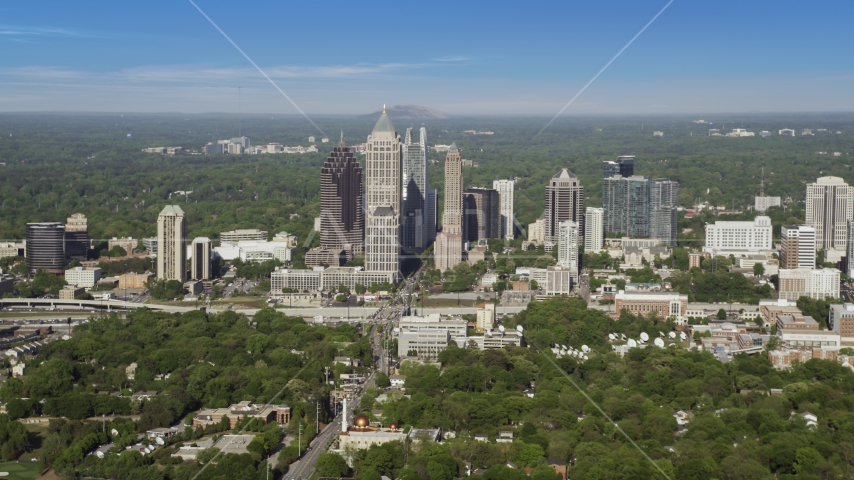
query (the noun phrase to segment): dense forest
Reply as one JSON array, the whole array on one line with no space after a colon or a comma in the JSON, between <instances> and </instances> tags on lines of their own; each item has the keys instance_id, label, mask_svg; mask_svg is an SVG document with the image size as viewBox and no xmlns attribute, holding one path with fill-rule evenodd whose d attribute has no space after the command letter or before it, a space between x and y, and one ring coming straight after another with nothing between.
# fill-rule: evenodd
<instances>
[{"instance_id":1,"label":"dense forest","mask_svg":"<svg viewBox=\"0 0 854 480\"><path fill-rule=\"evenodd\" d=\"M301 119L289 117L202 115L119 115L5 114L0 119L0 195L0 239L23 239L27 221L62 221L76 211L87 215L93 238L120 236L146 237L156 234L156 216L165 204L178 203L188 213L190 236L218 237L219 232L236 228L261 228L273 233L285 230L307 241L319 209L319 169L335 142L319 143L319 154L231 155L161 155L140 152L145 147L179 145L197 152L206 142L237 135L238 123L254 144L273 142L308 145L307 136L318 134ZM680 181L680 205L688 207L697 200L743 209L760 191L761 167L765 165L765 193L792 199L793 216L781 211L775 224L801 217L797 203L804 201L804 183L823 175L836 175L850 180L849 152L854 144L854 116L842 115L803 115L747 116L708 118L714 125L692 123L690 117L564 117L536 138L543 118L456 118L425 121L430 145L457 142L465 157L479 166L463 170L465 186L491 186L493 178L517 177L516 208L518 219L524 226L539 216L544 206L544 188L549 178L561 168L568 168L579 176L585 188L587 206L601 204L601 162L623 154L636 154L636 174L671 178ZM348 144L363 143L376 119L368 117L326 117L317 120L327 133L343 130ZM772 137L730 138L706 136L709 127L743 127L754 131L771 130ZM444 154L431 152L430 185L442 192ZM814 128L815 136L780 137L775 132L781 127ZM419 127L421 122L398 120L394 124L402 136L408 126ZM494 131L494 135L470 135L462 132L469 129ZM652 130L664 131L664 137L652 137Z\"/></svg>"}]
</instances>

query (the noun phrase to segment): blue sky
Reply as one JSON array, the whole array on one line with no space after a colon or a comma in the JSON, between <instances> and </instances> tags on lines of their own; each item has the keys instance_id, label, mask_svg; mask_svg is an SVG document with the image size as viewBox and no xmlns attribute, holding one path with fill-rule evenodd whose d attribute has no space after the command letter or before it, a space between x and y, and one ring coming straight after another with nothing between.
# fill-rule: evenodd
<instances>
[{"instance_id":1,"label":"blue sky","mask_svg":"<svg viewBox=\"0 0 854 480\"><path fill-rule=\"evenodd\" d=\"M458 2L310 2L194 0L304 111L317 114L359 114L374 111L382 104L418 104L453 114L555 114L666 4L666 0L559 2ZM187 0L132 2L100 1L36 1L0 3L0 111L236 112L238 85L241 89L244 112L298 113ZM847 111L854 110L851 18L854 2L738 1L676 0L564 113L575 114Z\"/></svg>"}]
</instances>

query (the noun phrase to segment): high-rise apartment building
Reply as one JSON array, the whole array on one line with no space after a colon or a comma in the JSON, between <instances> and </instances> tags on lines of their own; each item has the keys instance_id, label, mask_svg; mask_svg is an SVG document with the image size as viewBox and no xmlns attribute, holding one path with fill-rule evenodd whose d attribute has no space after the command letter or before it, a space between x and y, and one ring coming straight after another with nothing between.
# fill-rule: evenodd
<instances>
[{"instance_id":1,"label":"high-rise apartment building","mask_svg":"<svg viewBox=\"0 0 854 480\"><path fill-rule=\"evenodd\" d=\"M421 127L419 141L414 142L412 138L412 128L407 129L402 150L402 200L403 204L402 233L402 248L408 252L419 252L425 249L429 244L429 239L427 215L427 192L428 176L426 127Z\"/></svg>"},{"instance_id":2,"label":"high-rise apartment building","mask_svg":"<svg viewBox=\"0 0 854 480\"><path fill-rule=\"evenodd\" d=\"M187 219L182 209L176 205L166 205L158 217L158 244L157 267L157 279L176 280L184 283L187 279Z\"/></svg>"},{"instance_id":3,"label":"high-rise apartment building","mask_svg":"<svg viewBox=\"0 0 854 480\"><path fill-rule=\"evenodd\" d=\"M473 243L482 239L501 238L500 196L497 190L482 188L470 188L465 190L464 199L465 220L464 218L465 240Z\"/></svg>"},{"instance_id":4,"label":"high-rise apartment building","mask_svg":"<svg viewBox=\"0 0 854 480\"><path fill-rule=\"evenodd\" d=\"M597 253L602 250L604 243L604 208L587 207L585 215L584 249L586 253Z\"/></svg>"},{"instance_id":5,"label":"high-rise apartment building","mask_svg":"<svg viewBox=\"0 0 854 480\"><path fill-rule=\"evenodd\" d=\"M87 260L90 243L90 238L88 232L88 224L86 216L81 213L76 213L68 217L65 227L65 254L68 259Z\"/></svg>"},{"instance_id":6,"label":"high-rise apartment building","mask_svg":"<svg viewBox=\"0 0 854 480\"><path fill-rule=\"evenodd\" d=\"M463 219L462 162L460 152L454 142L450 147L446 156L445 169L445 182L444 211L442 219L442 231L437 236L434 255L436 267L442 272L453 267L462 261L463 241L462 223Z\"/></svg>"},{"instance_id":7,"label":"high-rise apartment building","mask_svg":"<svg viewBox=\"0 0 854 480\"><path fill-rule=\"evenodd\" d=\"M538 218L535 222L529 224L528 227L527 237L528 241L533 242L543 243L545 240L545 223L542 218Z\"/></svg>"},{"instance_id":8,"label":"high-rise apartment building","mask_svg":"<svg viewBox=\"0 0 854 480\"><path fill-rule=\"evenodd\" d=\"M650 182L648 177L633 175L635 176L624 177L619 174L603 179L603 194L604 228L605 232L625 235L636 238L650 237Z\"/></svg>"},{"instance_id":9,"label":"high-rise apartment building","mask_svg":"<svg viewBox=\"0 0 854 480\"><path fill-rule=\"evenodd\" d=\"M65 226L58 222L45 222L43 223L28 223L26 238L26 261L30 278L34 277L38 270L44 270L49 273L63 275L66 257L65 250Z\"/></svg>"},{"instance_id":10,"label":"high-rise apartment building","mask_svg":"<svg viewBox=\"0 0 854 480\"><path fill-rule=\"evenodd\" d=\"M577 176L566 169L562 170L553 176L546 188L545 231L545 242L556 243L560 222L569 220L577 223L579 227L579 234L583 236L584 228L584 192Z\"/></svg>"},{"instance_id":11,"label":"high-rise apartment building","mask_svg":"<svg viewBox=\"0 0 854 480\"><path fill-rule=\"evenodd\" d=\"M661 243L671 247L676 246L677 228L678 182L666 179L651 179L649 186L649 237L659 239Z\"/></svg>"},{"instance_id":12,"label":"high-rise apartment building","mask_svg":"<svg viewBox=\"0 0 854 480\"><path fill-rule=\"evenodd\" d=\"M321 169L321 213L320 248L330 250L347 250L351 257L356 254L361 254L363 250L364 224L362 205L362 168L344 141L342 132L338 146L334 148Z\"/></svg>"},{"instance_id":13,"label":"high-rise apartment building","mask_svg":"<svg viewBox=\"0 0 854 480\"><path fill-rule=\"evenodd\" d=\"M564 221L559 224L558 245L558 258L557 265L561 267L569 269L574 282L577 282L579 267L579 225L573 221Z\"/></svg>"},{"instance_id":14,"label":"high-rise apartment building","mask_svg":"<svg viewBox=\"0 0 854 480\"><path fill-rule=\"evenodd\" d=\"M634 175L634 169L635 155L625 155L623 156L619 156L616 161L603 161L603 178L608 178L616 175L620 175L624 177L629 177Z\"/></svg>"},{"instance_id":15,"label":"high-rise apartment building","mask_svg":"<svg viewBox=\"0 0 854 480\"><path fill-rule=\"evenodd\" d=\"M499 197L500 230L502 236L507 239L513 239L515 230L514 195L515 179L511 178L509 179L495 179L493 182L493 189L498 191Z\"/></svg>"},{"instance_id":16,"label":"high-rise apartment building","mask_svg":"<svg viewBox=\"0 0 854 480\"><path fill-rule=\"evenodd\" d=\"M752 221L718 221L713 224L707 224L705 231L705 245L702 250L716 256L729 255L744 256L766 252L772 249L772 228L771 219L766 216L758 216Z\"/></svg>"},{"instance_id":17,"label":"high-rise apartment building","mask_svg":"<svg viewBox=\"0 0 854 480\"><path fill-rule=\"evenodd\" d=\"M851 219L854 214L854 189L841 178L828 176L818 178L816 182L807 185L806 194L806 224L815 228L816 232L816 249L824 249L828 258L838 258L845 254L847 243L847 221Z\"/></svg>"},{"instance_id":18,"label":"high-rise apartment building","mask_svg":"<svg viewBox=\"0 0 854 480\"><path fill-rule=\"evenodd\" d=\"M854 221L850 220L847 223L847 234L846 257L845 266L846 264L846 272L849 277L853 277L851 276L854 275Z\"/></svg>"},{"instance_id":19,"label":"high-rise apartment building","mask_svg":"<svg viewBox=\"0 0 854 480\"><path fill-rule=\"evenodd\" d=\"M816 267L816 232L815 228L808 225L793 225L781 227L781 239L780 268L786 269L807 268L811 269Z\"/></svg>"},{"instance_id":20,"label":"high-rise apartment building","mask_svg":"<svg viewBox=\"0 0 854 480\"><path fill-rule=\"evenodd\" d=\"M210 239L206 237L197 237L192 242L191 247L192 251L191 260L190 278L193 280L208 280L212 278L212 267L211 263L212 243Z\"/></svg>"},{"instance_id":21,"label":"high-rise apartment building","mask_svg":"<svg viewBox=\"0 0 854 480\"><path fill-rule=\"evenodd\" d=\"M797 269L780 269L778 275L779 289L778 298L795 301L802 296L820 300L827 298L840 298L840 271L833 268L812 269L808 268L801 268Z\"/></svg>"},{"instance_id":22,"label":"high-rise apartment building","mask_svg":"<svg viewBox=\"0 0 854 480\"><path fill-rule=\"evenodd\" d=\"M400 217L401 207L401 144L400 139L384 107L381 116L367 140L366 149L365 188L366 226L365 245L365 271L382 272L388 275L390 282L396 283L400 277Z\"/></svg>"}]
</instances>

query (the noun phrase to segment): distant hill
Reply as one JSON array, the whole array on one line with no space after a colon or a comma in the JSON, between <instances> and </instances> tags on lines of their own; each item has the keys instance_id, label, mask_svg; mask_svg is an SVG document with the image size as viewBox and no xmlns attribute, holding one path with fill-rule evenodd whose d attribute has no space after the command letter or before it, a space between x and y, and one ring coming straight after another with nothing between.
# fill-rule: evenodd
<instances>
[{"instance_id":1,"label":"distant hill","mask_svg":"<svg viewBox=\"0 0 854 480\"><path fill-rule=\"evenodd\" d=\"M445 119L449 117L445 114L423 106L413 105L396 105L386 108L387 113L392 120L413 120L436 119ZM381 113L381 109L364 116L365 117L377 118Z\"/></svg>"}]
</instances>

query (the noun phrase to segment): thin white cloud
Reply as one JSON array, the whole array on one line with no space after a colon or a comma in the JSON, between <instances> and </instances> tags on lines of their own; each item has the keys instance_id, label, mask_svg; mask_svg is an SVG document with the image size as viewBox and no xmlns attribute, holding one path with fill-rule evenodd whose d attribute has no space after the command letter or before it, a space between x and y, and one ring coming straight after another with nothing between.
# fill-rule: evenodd
<instances>
[{"instance_id":1,"label":"thin white cloud","mask_svg":"<svg viewBox=\"0 0 854 480\"><path fill-rule=\"evenodd\" d=\"M461 62L469 60L469 58L464 56L445 56L447 57L443 57L435 58L434 61L441 62Z\"/></svg>"},{"instance_id":2,"label":"thin white cloud","mask_svg":"<svg viewBox=\"0 0 854 480\"><path fill-rule=\"evenodd\" d=\"M0 35L23 36L82 36L82 34L80 33L65 29L48 27L37 27L15 26L0 26Z\"/></svg>"}]
</instances>

